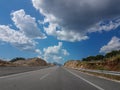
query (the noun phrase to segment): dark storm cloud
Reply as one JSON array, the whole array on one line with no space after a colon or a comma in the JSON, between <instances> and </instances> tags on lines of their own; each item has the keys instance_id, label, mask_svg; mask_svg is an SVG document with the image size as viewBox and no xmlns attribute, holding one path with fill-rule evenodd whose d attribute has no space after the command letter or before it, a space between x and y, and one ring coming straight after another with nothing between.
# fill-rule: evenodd
<instances>
[{"instance_id":1,"label":"dark storm cloud","mask_svg":"<svg viewBox=\"0 0 120 90\"><path fill-rule=\"evenodd\" d=\"M116 18L120 16L120 0L32 0L33 2L33 6L37 9L42 10L46 15L51 14L55 16L58 20L57 24L58 23L61 26L65 28L63 29L69 30L73 30L74 32L85 33L89 30L88 29L93 27L98 23L103 20L107 20L107 19L111 20Z\"/></svg>"},{"instance_id":2,"label":"dark storm cloud","mask_svg":"<svg viewBox=\"0 0 120 90\"><path fill-rule=\"evenodd\" d=\"M63 26L68 26L66 27L72 29L76 30L80 30L85 28L89 28L88 27L93 25L94 24L95 24L103 19L109 19L114 18L120 15L120 0L43 0L42 6L42 10L43 9L48 13L52 13L56 18L57 16L57 18L62 20L61 24L60 22L59 24Z\"/></svg>"}]
</instances>

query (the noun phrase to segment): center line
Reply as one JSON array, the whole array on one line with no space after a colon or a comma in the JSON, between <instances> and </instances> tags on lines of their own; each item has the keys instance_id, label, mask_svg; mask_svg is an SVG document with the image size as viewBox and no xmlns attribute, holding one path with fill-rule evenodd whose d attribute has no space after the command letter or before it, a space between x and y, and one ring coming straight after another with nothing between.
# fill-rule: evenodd
<instances>
[{"instance_id":1,"label":"center line","mask_svg":"<svg viewBox=\"0 0 120 90\"><path fill-rule=\"evenodd\" d=\"M48 73L41 77L40 80L44 79L45 78L57 70L58 66L54 71Z\"/></svg>"},{"instance_id":2,"label":"center line","mask_svg":"<svg viewBox=\"0 0 120 90\"><path fill-rule=\"evenodd\" d=\"M51 74L49 73L45 75L40 78L40 80L41 80L45 78L49 75Z\"/></svg>"}]
</instances>

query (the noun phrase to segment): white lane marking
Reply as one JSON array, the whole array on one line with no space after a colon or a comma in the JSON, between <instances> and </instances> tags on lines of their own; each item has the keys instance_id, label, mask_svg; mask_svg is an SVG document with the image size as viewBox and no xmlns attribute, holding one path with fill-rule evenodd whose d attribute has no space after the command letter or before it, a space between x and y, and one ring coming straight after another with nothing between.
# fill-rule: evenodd
<instances>
[{"instance_id":1,"label":"white lane marking","mask_svg":"<svg viewBox=\"0 0 120 90\"><path fill-rule=\"evenodd\" d=\"M51 74L49 73L45 75L40 78L40 80L44 79L45 78Z\"/></svg>"},{"instance_id":2,"label":"white lane marking","mask_svg":"<svg viewBox=\"0 0 120 90\"><path fill-rule=\"evenodd\" d=\"M35 71L40 71L41 69L40 70L30 71L25 72L16 74L14 74L6 76L1 76L0 79L9 78L18 76L26 74L28 75L30 73L37 72ZM47 68L43 68L42 70L45 69L49 69ZM51 66L50 68L52 68Z\"/></svg>"},{"instance_id":3,"label":"white lane marking","mask_svg":"<svg viewBox=\"0 0 120 90\"><path fill-rule=\"evenodd\" d=\"M120 83L120 81L107 78L106 77L98 76L92 75L94 74L87 73L80 71L81 73L86 74L92 76L94 76L100 78L111 81L115 82Z\"/></svg>"},{"instance_id":4,"label":"white lane marking","mask_svg":"<svg viewBox=\"0 0 120 90\"><path fill-rule=\"evenodd\" d=\"M77 77L81 79L91 85L95 87L100 90L106 90L93 83L89 81L78 75L72 72L67 69L64 69L67 71Z\"/></svg>"},{"instance_id":5,"label":"white lane marking","mask_svg":"<svg viewBox=\"0 0 120 90\"><path fill-rule=\"evenodd\" d=\"M3 78L7 78L14 77L22 75L27 74L38 71L39 71L41 70L36 70L34 71L30 71L21 73L9 75L7 76L1 76L0 79Z\"/></svg>"},{"instance_id":6,"label":"white lane marking","mask_svg":"<svg viewBox=\"0 0 120 90\"><path fill-rule=\"evenodd\" d=\"M59 68L57 67L54 71L50 71L52 72L46 74L39 79L41 80L45 78L54 72Z\"/></svg>"}]
</instances>

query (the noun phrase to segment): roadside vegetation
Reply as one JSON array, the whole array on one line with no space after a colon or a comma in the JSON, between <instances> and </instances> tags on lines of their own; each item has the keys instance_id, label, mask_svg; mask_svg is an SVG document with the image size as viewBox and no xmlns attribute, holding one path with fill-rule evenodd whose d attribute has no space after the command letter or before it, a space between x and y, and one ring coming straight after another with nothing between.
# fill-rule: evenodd
<instances>
[{"instance_id":1,"label":"roadside vegetation","mask_svg":"<svg viewBox=\"0 0 120 90\"><path fill-rule=\"evenodd\" d=\"M116 51L114 51L107 53L104 55L102 55L90 56L82 59L82 61L99 61L108 60L112 60L109 58L118 57L120 54L120 50Z\"/></svg>"},{"instance_id":2,"label":"roadside vegetation","mask_svg":"<svg viewBox=\"0 0 120 90\"><path fill-rule=\"evenodd\" d=\"M27 60L25 58L21 57L15 57L17 58L13 58L13 59L9 61L12 62L13 62L21 60Z\"/></svg>"},{"instance_id":3,"label":"roadside vegetation","mask_svg":"<svg viewBox=\"0 0 120 90\"><path fill-rule=\"evenodd\" d=\"M120 71L120 50L116 51L113 51L108 53L104 55L101 55L91 56L84 58L81 60L71 60L65 63L64 66L68 67L77 68L91 69L104 70L116 71Z\"/></svg>"}]
</instances>

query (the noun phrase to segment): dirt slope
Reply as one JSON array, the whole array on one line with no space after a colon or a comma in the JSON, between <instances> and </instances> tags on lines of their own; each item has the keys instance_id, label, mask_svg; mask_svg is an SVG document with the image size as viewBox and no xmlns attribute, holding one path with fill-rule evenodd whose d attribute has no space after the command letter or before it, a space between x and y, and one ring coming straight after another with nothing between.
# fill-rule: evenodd
<instances>
[{"instance_id":1,"label":"dirt slope","mask_svg":"<svg viewBox=\"0 0 120 90\"><path fill-rule=\"evenodd\" d=\"M65 67L74 68L78 68L91 69L104 70L119 71L120 71L120 55L117 56L109 58L105 59L107 60L95 61L83 61L77 60L67 61L64 65Z\"/></svg>"}]
</instances>

